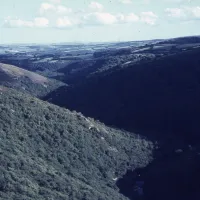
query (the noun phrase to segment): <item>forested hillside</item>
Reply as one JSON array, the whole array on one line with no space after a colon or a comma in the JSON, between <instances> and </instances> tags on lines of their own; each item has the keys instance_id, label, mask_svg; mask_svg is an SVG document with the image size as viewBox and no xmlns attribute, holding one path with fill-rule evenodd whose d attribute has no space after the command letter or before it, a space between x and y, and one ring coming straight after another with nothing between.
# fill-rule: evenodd
<instances>
[{"instance_id":1,"label":"forested hillside","mask_svg":"<svg viewBox=\"0 0 200 200\"><path fill-rule=\"evenodd\" d=\"M132 134L105 126L105 125L90 118L85 118L82 114L61 108L42 101L28 95L22 94L17 91L0 86L0 191L0 199L5 200L31 200L35 199L72 200L123 200L127 199L120 193L116 183L117 179L123 175L128 168L133 169L146 166L153 159L152 155L154 148L154 143L135 134Z\"/></svg>"}]
</instances>

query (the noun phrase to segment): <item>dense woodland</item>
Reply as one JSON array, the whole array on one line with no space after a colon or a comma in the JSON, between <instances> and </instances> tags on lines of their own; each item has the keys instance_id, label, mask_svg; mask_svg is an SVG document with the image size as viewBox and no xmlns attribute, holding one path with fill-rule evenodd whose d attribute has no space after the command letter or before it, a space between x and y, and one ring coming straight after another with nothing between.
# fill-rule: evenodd
<instances>
[{"instance_id":1,"label":"dense woodland","mask_svg":"<svg viewBox=\"0 0 200 200\"><path fill-rule=\"evenodd\" d=\"M0 199L13 200L53 199L60 200L81 200L91 199L96 200L127 199L119 193L116 184L116 178L120 177L125 173L127 168L132 169L146 166L153 158L154 143L137 135L107 127L103 124L97 122L90 118L85 118L82 114L64 109L50 104L8 88L0 87L0 147Z\"/></svg>"}]
</instances>

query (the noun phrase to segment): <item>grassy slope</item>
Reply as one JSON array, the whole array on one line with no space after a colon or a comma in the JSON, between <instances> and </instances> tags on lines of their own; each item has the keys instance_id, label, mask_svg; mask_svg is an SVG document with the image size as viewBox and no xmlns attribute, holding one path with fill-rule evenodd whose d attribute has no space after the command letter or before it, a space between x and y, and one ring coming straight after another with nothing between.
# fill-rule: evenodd
<instances>
[{"instance_id":1,"label":"grassy slope","mask_svg":"<svg viewBox=\"0 0 200 200\"><path fill-rule=\"evenodd\" d=\"M41 97L46 95L50 92L54 90L63 84L58 81L52 80L33 72L11 65L0 63L0 84L9 87L17 89L21 91L25 91L35 96L37 96Z\"/></svg>"},{"instance_id":2,"label":"grassy slope","mask_svg":"<svg viewBox=\"0 0 200 200\"><path fill-rule=\"evenodd\" d=\"M107 127L104 125L91 119L86 118L79 113L69 111L42 101L28 95L0 86L0 199L5 200L31 200L36 199L45 200L49 199L64 200L91 200L121 200L126 198L119 194L113 178L122 176L127 168L135 168L145 166L151 161L152 157L153 143L136 135Z\"/></svg>"}]
</instances>

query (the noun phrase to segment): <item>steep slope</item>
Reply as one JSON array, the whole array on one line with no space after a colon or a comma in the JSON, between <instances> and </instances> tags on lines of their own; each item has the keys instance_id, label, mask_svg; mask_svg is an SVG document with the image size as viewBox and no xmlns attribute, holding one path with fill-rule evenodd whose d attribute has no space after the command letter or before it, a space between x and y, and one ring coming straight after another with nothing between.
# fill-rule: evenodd
<instances>
[{"instance_id":1,"label":"steep slope","mask_svg":"<svg viewBox=\"0 0 200 200\"><path fill-rule=\"evenodd\" d=\"M162 58L158 58L150 62L133 65L127 67L104 71L93 76L87 79L81 83L70 88L62 87L50 94L44 99L49 100L55 104L63 106L73 110L81 111L84 115L93 117L107 124L112 125L129 130L134 131L138 130L143 133L146 131L159 132L163 134L178 134L191 137L194 134L199 136L200 126L199 120L200 116L200 49L198 48L187 52L184 52Z\"/></svg>"},{"instance_id":2,"label":"steep slope","mask_svg":"<svg viewBox=\"0 0 200 200\"><path fill-rule=\"evenodd\" d=\"M11 65L0 63L0 84L9 87L17 89L21 91L25 91L35 96L37 96L41 97L46 95L50 92L59 87L63 85L65 85L60 82L52 79L48 79L45 77L40 75L33 72L28 71L18 67Z\"/></svg>"},{"instance_id":3,"label":"steep slope","mask_svg":"<svg viewBox=\"0 0 200 200\"><path fill-rule=\"evenodd\" d=\"M154 148L154 144L146 139L142 138L138 135L132 134L108 127L90 118L85 118L82 114L74 112L52 105L20 92L0 86L0 199L5 200L20 200L24 199L29 200L37 199L76 200L122 200L128 199L120 194L115 181L124 174L127 169L133 169L146 166L152 159L152 153Z\"/></svg>"}]
</instances>

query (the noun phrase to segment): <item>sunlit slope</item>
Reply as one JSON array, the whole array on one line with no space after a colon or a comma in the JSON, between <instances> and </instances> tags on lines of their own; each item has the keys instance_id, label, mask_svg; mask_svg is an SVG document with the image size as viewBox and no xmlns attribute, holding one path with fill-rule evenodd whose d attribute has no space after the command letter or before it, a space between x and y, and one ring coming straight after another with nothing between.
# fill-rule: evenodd
<instances>
[{"instance_id":1,"label":"sunlit slope","mask_svg":"<svg viewBox=\"0 0 200 200\"><path fill-rule=\"evenodd\" d=\"M43 96L47 94L63 84L57 81L50 79L47 78L36 73L11 65L0 63L0 84L9 87L17 89L21 91L23 91L27 92L36 96Z\"/></svg>"}]
</instances>

